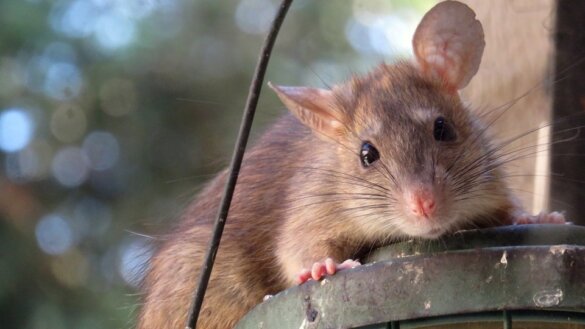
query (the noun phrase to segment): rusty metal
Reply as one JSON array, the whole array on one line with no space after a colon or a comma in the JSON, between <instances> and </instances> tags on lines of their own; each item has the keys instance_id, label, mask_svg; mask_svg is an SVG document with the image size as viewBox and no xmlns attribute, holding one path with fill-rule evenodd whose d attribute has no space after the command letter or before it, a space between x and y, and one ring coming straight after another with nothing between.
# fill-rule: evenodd
<instances>
[{"instance_id":1,"label":"rusty metal","mask_svg":"<svg viewBox=\"0 0 585 329\"><path fill-rule=\"evenodd\" d=\"M253 309L238 325L238 329L271 328L415 328L417 322L444 317L455 319L476 314L498 314L501 329L505 321L503 311L508 312L513 322L522 312L555 311L561 320L564 313L569 322L585 324L585 227L566 225L520 225L516 226L462 232L436 241L411 241L382 248L370 256L372 262L354 269L342 272L318 282L309 282L282 292Z\"/></svg>"}]
</instances>

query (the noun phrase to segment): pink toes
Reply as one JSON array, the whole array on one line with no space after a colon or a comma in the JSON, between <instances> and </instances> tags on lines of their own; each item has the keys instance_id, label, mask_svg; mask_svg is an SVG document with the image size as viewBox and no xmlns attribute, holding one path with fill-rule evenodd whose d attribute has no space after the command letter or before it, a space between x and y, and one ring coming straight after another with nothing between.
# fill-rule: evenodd
<instances>
[{"instance_id":1,"label":"pink toes","mask_svg":"<svg viewBox=\"0 0 585 329\"><path fill-rule=\"evenodd\" d=\"M515 217L514 224L564 224L568 223L565 218L563 214L559 212L552 212L550 213L542 212L536 215L530 215L526 213L523 213Z\"/></svg>"},{"instance_id":2,"label":"pink toes","mask_svg":"<svg viewBox=\"0 0 585 329\"><path fill-rule=\"evenodd\" d=\"M301 284L311 279L312 273L311 275L311 270L306 269L302 269L298 276L297 281L296 279L297 284Z\"/></svg>"},{"instance_id":3,"label":"pink toes","mask_svg":"<svg viewBox=\"0 0 585 329\"><path fill-rule=\"evenodd\" d=\"M361 265L359 261L349 259L340 264L335 263L334 259L328 258L321 262L315 262L310 270L308 269L303 269L299 274L297 279L297 283L300 284L312 279L315 280L319 280L328 275L332 275L340 270L349 269Z\"/></svg>"},{"instance_id":4,"label":"pink toes","mask_svg":"<svg viewBox=\"0 0 585 329\"><path fill-rule=\"evenodd\" d=\"M332 258L327 258L325 261L325 265L326 273L330 275L334 275L338 268L338 264L335 263ZM316 280L318 280L317 278Z\"/></svg>"},{"instance_id":5,"label":"pink toes","mask_svg":"<svg viewBox=\"0 0 585 329\"><path fill-rule=\"evenodd\" d=\"M337 266L337 270L348 269L354 268L361 265L361 264L359 261L350 259L347 259L342 263L338 265Z\"/></svg>"},{"instance_id":6,"label":"pink toes","mask_svg":"<svg viewBox=\"0 0 585 329\"><path fill-rule=\"evenodd\" d=\"M311 278L315 280L319 280L327 274L327 264L326 266L327 260L325 263L321 263L317 262L313 264L311 271Z\"/></svg>"}]
</instances>

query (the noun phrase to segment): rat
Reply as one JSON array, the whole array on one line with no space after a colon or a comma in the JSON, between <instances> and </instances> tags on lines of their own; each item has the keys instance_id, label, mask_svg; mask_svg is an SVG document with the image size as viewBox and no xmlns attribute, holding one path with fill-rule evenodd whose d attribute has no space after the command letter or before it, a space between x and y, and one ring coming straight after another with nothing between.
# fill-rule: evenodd
<instances>
[{"instance_id":1,"label":"rat","mask_svg":"<svg viewBox=\"0 0 585 329\"><path fill-rule=\"evenodd\" d=\"M485 43L482 26L468 6L455 1L445 1L436 5L423 17L413 37L414 60L380 65L369 73L328 89L270 85L289 111L268 129L244 158L225 229L199 319L198 328L211 329L230 328L265 296L360 265L359 259L374 248L395 241L414 238L434 239L461 229L534 222L565 223L563 215L557 212L544 213L534 216L527 214L507 186L497 143L487 133L488 126L460 98L459 91L468 84L479 68ZM227 176L225 169L207 185L187 208L175 229L162 239L150 263L144 283L143 307L138 318L138 329L183 328L209 240Z\"/></svg>"}]
</instances>

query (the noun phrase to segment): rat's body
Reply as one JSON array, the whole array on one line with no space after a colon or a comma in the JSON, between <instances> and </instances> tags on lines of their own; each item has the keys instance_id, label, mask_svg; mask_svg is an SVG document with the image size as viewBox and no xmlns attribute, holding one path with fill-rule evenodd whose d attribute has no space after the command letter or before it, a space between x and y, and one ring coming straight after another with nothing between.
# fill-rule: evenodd
<instances>
[{"instance_id":1,"label":"rat's body","mask_svg":"<svg viewBox=\"0 0 585 329\"><path fill-rule=\"evenodd\" d=\"M447 51L443 62L425 53L429 44L419 44L414 36L418 63L403 62L380 66L371 73L330 90L295 87L272 87L294 115L284 116L269 129L246 155L198 324L201 329L230 329L252 307L262 301L263 296L276 293L310 277L317 278L347 267L324 262L328 256L338 263L359 257L373 248L389 241L410 237L433 238L462 228L513 223L521 212L503 181L497 154L481 123L460 101L457 90L466 84L478 68L468 67L478 54L454 54L467 59L459 64ZM203 190L185 213L177 229L166 237L151 262L149 273L145 281L145 303L139 318L138 329L180 328L184 326L195 285L211 233L226 178L225 170ZM427 40L426 27L421 24L419 39ZM449 9L461 10L459 3L447 2ZM483 44L477 45L480 58Z\"/></svg>"},{"instance_id":2,"label":"rat's body","mask_svg":"<svg viewBox=\"0 0 585 329\"><path fill-rule=\"evenodd\" d=\"M264 295L276 293L294 284L298 272L327 257L340 261L359 257L361 253L390 239L397 239L407 235L394 232L397 228L380 229L384 224L381 217L393 217L391 210L375 209L374 205L392 203L376 198L381 188L361 186L373 183L346 174L361 168L358 157L343 147L318 137L291 115L287 115L277 122L248 153L241 172L204 305L199 326L206 329L231 327L247 310L261 301ZM146 282L147 291L146 307L141 328L178 328L183 326L215 218L226 176L224 171L211 182L185 214L178 229L163 242L160 250L151 263L151 271ZM381 94L376 100L383 104L395 102L405 108L458 104L458 99L446 97L437 85L423 79L411 65L404 64L397 66L382 66L362 83L364 102L368 102L372 88L365 85L376 79L379 87L386 88L382 79L388 79L388 103ZM453 229L469 224L501 219L501 214L509 214L512 208L503 183L497 179L498 170L494 170L491 190L484 193L495 198L484 213L470 209L476 216L459 222ZM410 136L392 136L406 140L396 141L395 146L407 152L418 152L405 145ZM397 110L395 119L411 120L404 110ZM489 152L489 143L486 138L479 138L477 144ZM409 93L398 93L398 98L393 90L407 88ZM373 108L368 107L369 115L377 117ZM369 194L359 195L361 189L370 189ZM390 83L390 78L400 83Z\"/></svg>"}]
</instances>

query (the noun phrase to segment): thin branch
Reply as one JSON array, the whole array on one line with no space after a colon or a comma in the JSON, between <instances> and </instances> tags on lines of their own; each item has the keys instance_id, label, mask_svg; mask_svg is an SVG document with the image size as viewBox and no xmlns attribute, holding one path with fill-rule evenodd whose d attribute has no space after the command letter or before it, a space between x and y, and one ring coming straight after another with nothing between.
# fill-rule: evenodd
<instances>
[{"instance_id":1,"label":"thin branch","mask_svg":"<svg viewBox=\"0 0 585 329\"><path fill-rule=\"evenodd\" d=\"M205 257L205 261L201 268L201 272L198 286L193 299L186 327L186 329L193 329L197 322L217 252L228 214L236 184L251 128L261 89L272 49L281 26L288 10L293 0L283 0L264 43L256 68L253 80L251 84L245 109L230 166L228 178L213 231L213 235Z\"/></svg>"}]
</instances>

